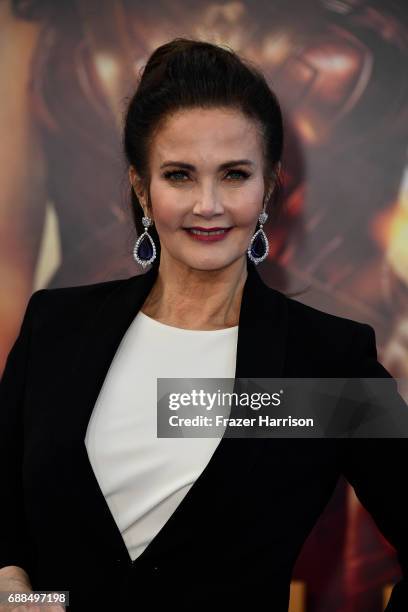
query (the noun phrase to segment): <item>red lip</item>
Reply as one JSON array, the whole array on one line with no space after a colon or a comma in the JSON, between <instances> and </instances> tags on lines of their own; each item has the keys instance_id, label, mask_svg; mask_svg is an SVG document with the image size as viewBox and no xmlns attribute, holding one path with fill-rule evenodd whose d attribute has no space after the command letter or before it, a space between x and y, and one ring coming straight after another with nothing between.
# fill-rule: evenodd
<instances>
[{"instance_id":1,"label":"red lip","mask_svg":"<svg viewBox=\"0 0 408 612\"><path fill-rule=\"evenodd\" d=\"M217 242L220 241L225 240L229 233L232 228L219 228L225 230L221 233L196 234L189 229L185 228L189 237L193 240L198 241L209 244L213 242ZM210 230L206 229L200 231L204 231L208 232ZM196 229L195 227L191 229Z\"/></svg>"},{"instance_id":2,"label":"red lip","mask_svg":"<svg viewBox=\"0 0 408 612\"><path fill-rule=\"evenodd\" d=\"M194 227L184 228L185 229L192 229L200 231L210 231L227 230L231 228L227 227L214 227L208 228L197 226L192 226Z\"/></svg>"}]
</instances>

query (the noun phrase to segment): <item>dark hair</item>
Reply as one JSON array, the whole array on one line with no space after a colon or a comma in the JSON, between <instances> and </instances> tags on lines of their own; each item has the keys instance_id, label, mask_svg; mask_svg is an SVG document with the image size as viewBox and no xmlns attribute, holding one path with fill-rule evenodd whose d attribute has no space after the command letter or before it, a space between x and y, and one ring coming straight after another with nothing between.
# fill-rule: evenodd
<instances>
[{"instance_id":1,"label":"dark hair","mask_svg":"<svg viewBox=\"0 0 408 612\"><path fill-rule=\"evenodd\" d=\"M248 61L241 58L229 48L202 41L183 38L176 38L159 47L152 53L140 75L137 89L130 101L125 116L123 135L123 146L127 161L138 173L146 189L149 210L151 206L149 185L150 181L148 162L149 145L153 135L168 115L181 109L198 107L207 108L229 107L239 110L259 124L263 134L264 166L264 177L266 186L275 181L272 197L272 211L268 210L269 218L274 217L278 210L279 195L282 188L280 173L275 172L282 156L283 144L283 121L279 102L260 71ZM136 194L131 187L131 212L138 236L145 230L142 224L143 210ZM158 267L160 258L160 243L155 224L148 229L157 247L157 256L152 265Z\"/></svg>"}]
</instances>

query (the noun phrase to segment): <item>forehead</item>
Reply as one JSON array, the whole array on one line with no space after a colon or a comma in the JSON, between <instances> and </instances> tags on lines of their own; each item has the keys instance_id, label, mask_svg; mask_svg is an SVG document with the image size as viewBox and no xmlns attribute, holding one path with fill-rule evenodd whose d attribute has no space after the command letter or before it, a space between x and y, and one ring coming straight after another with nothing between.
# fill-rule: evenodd
<instances>
[{"instance_id":1,"label":"forehead","mask_svg":"<svg viewBox=\"0 0 408 612\"><path fill-rule=\"evenodd\" d=\"M230 109L198 109L184 109L166 118L157 131L151 143L151 153L153 161L161 164L166 158L179 159L188 155L193 156L197 162L211 159L235 156L239 158L249 157L256 160L262 155L261 135L256 122L248 118L238 110Z\"/></svg>"}]
</instances>

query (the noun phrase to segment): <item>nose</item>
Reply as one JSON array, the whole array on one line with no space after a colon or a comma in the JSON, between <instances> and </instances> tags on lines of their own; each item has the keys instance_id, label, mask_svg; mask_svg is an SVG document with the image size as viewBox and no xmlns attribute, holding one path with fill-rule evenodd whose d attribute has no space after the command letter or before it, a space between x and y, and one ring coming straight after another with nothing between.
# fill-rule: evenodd
<instances>
[{"instance_id":1,"label":"nose","mask_svg":"<svg viewBox=\"0 0 408 612\"><path fill-rule=\"evenodd\" d=\"M224 212L224 208L218 194L217 190L212 185L207 187L203 187L194 204L193 213L201 216L205 218L210 218L217 214L221 214Z\"/></svg>"}]
</instances>

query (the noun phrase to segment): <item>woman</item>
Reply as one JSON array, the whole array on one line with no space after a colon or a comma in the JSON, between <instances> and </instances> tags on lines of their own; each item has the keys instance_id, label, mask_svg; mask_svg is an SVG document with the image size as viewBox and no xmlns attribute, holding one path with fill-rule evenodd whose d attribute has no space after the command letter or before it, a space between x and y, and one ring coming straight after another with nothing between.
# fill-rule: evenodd
<instances>
[{"instance_id":1,"label":"woman","mask_svg":"<svg viewBox=\"0 0 408 612\"><path fill-rule=\"evenodd\" d=\"M134 220L139 234L134 250L135 260L150 271L129 278L84 286L35 291L29 302L18 338L9 355L1 386L1 458L8 503L1 506L0 574L3 591L8 579L20 580L20 589L70 591L70 610L141 608L163 606L176 610L247 605L255 609L287 610L291 572L304 541L329 500L340 474L345 475L385 536L399 551L402 568L406 570L408 506L395 470L403 458L402 440L277 439L259 438L156 438L156 378L391 377L378 362L373 327L313 309L265 285L254 267L266 258L269 248L262 227L270 210L271 195L278 193L283 134L280 106L261 74L230 51L204 42L177 39L158 48L151 56L127 111L123 142L129 166ZM408 598L405 579L395 587L387 611L407 610Z\"/></svg>"}]
</instances>

